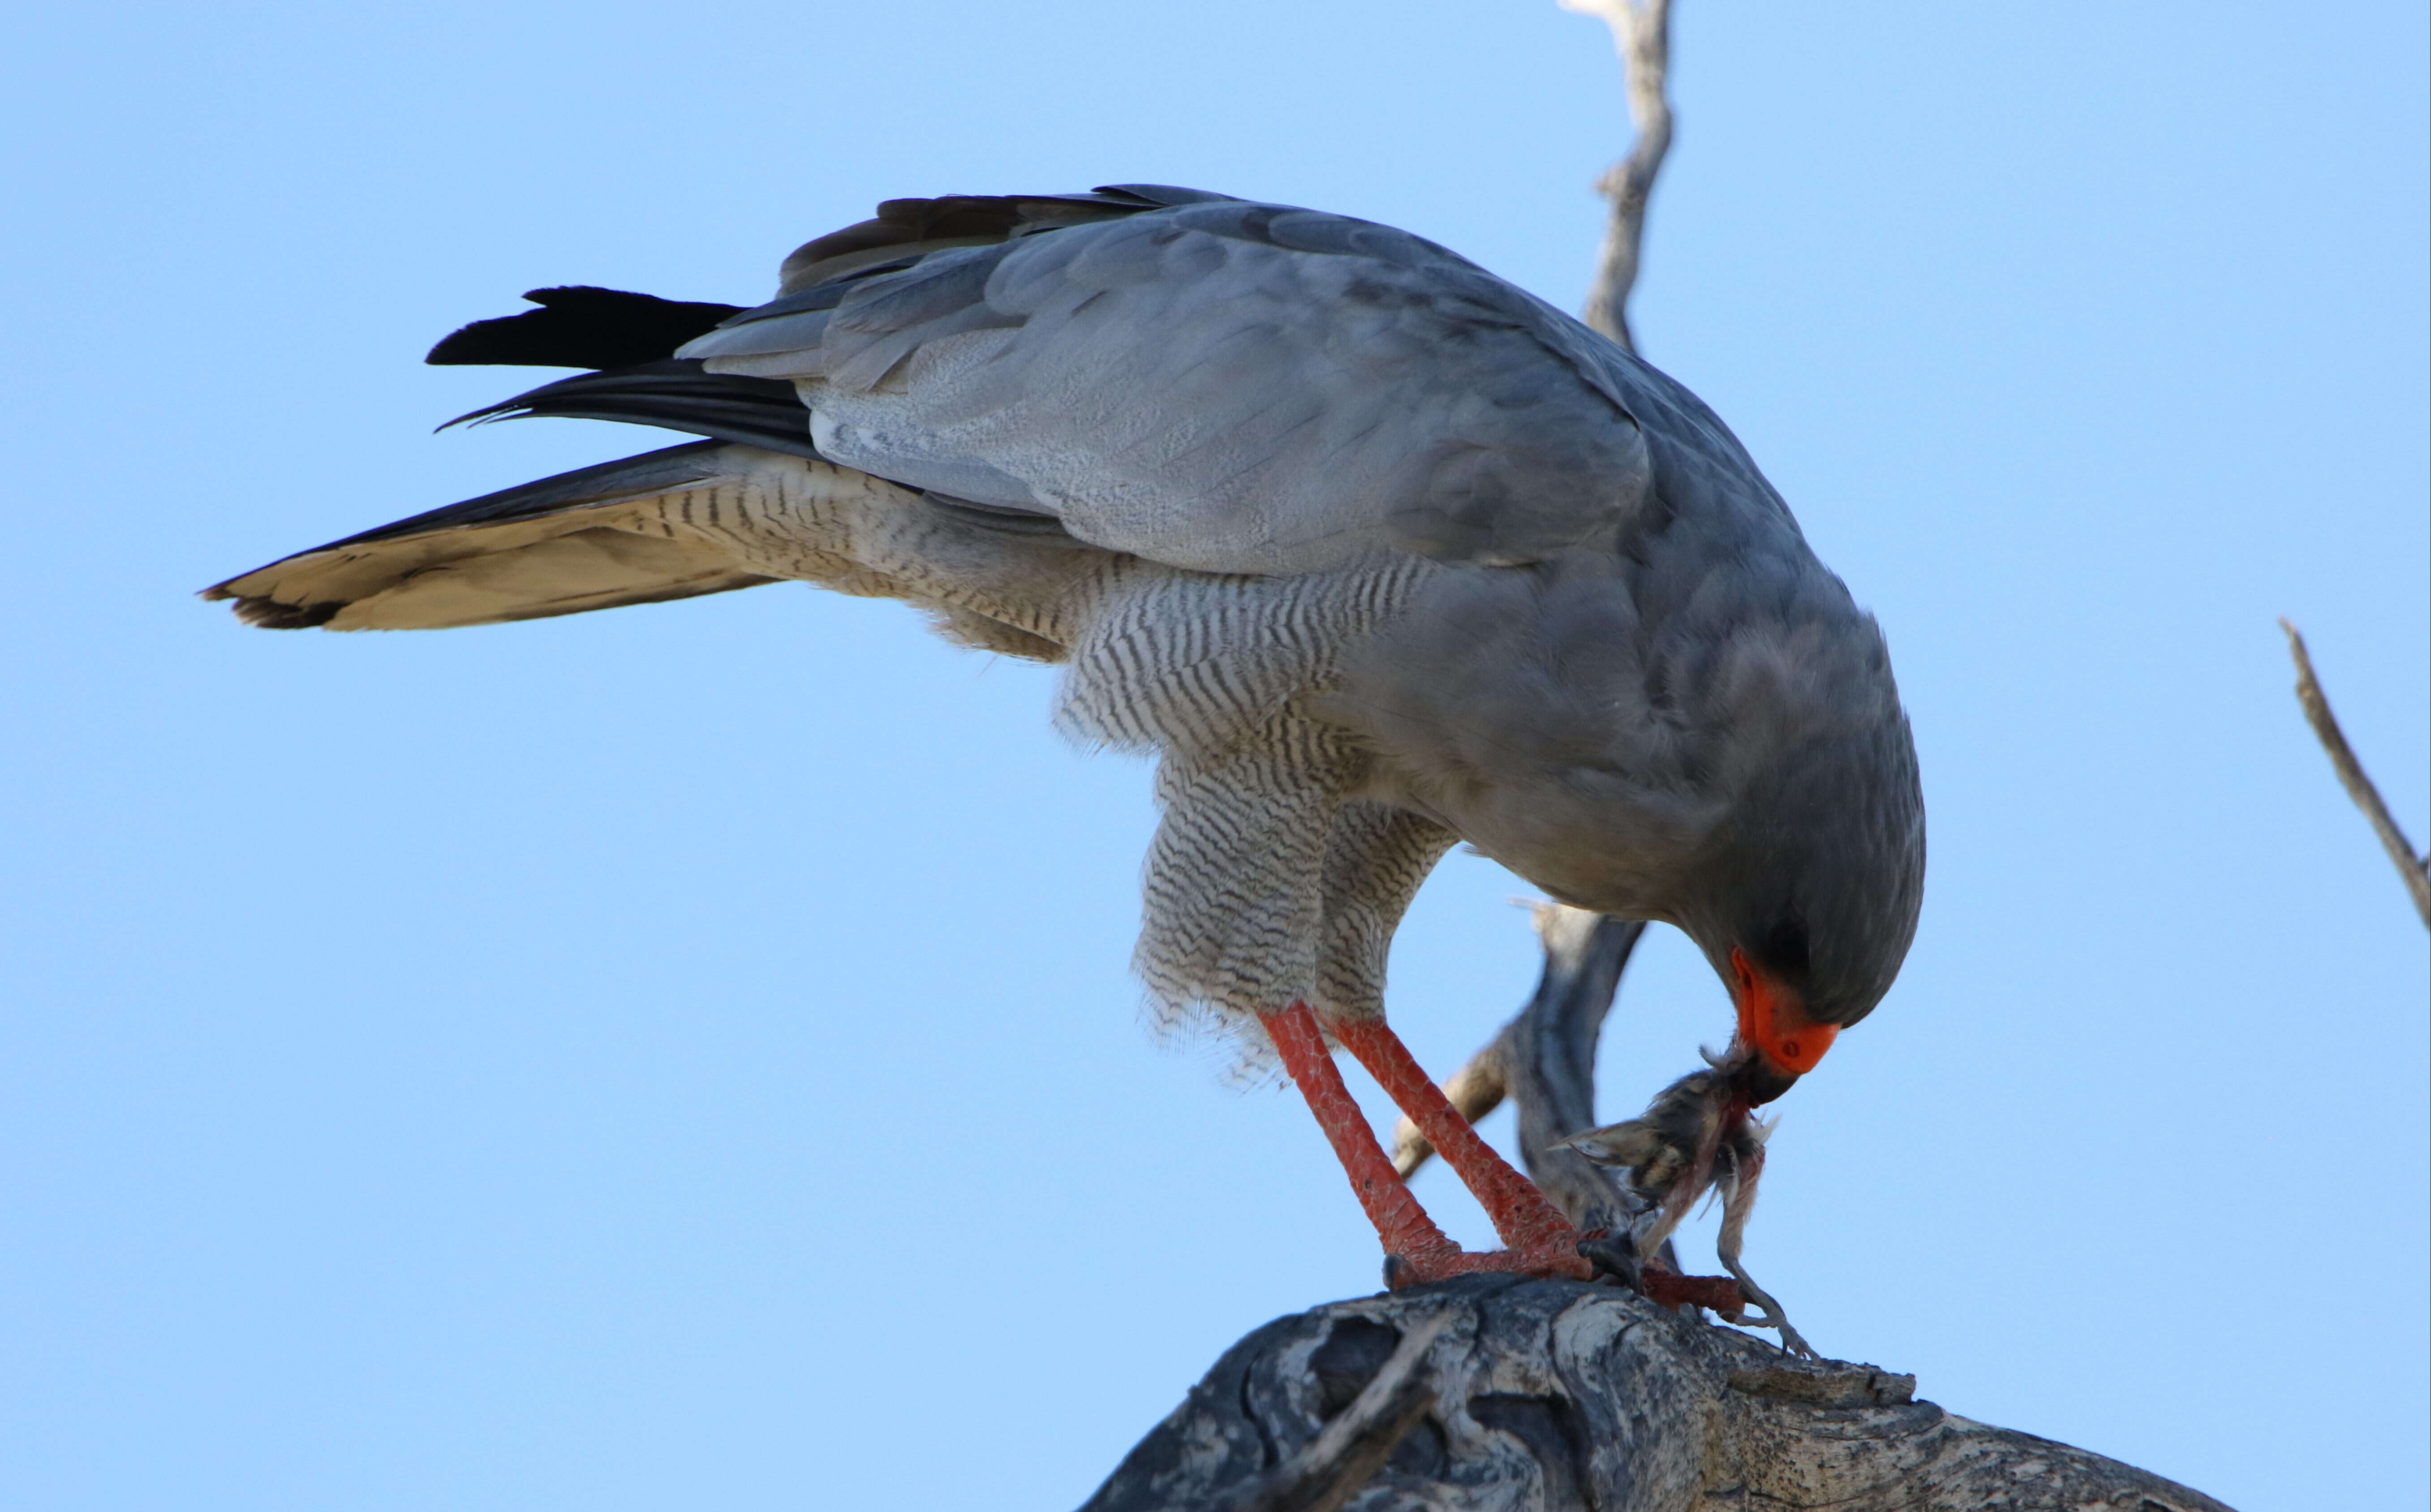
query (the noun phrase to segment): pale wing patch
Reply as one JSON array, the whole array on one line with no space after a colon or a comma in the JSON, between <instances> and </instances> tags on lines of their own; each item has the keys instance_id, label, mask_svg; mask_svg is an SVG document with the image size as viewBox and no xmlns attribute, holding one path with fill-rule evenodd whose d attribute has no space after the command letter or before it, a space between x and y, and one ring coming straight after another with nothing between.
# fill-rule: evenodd
<instances>
[{"instance_id":1,"label":"pale wing patch","mask_svg":"<svg viewBox=\"0 0 2431 1512\"><path fill-rule=\"evenodd\" d=\"M431 529L341 543L291 557L210 588L205 598L235 600L240 616L265 627L387 630L454 628L540 617L733 590L780 580L709 529L692 523L696 509L717 501L735 508L740 491L721 487L713 472L689 470L684 484L531 514L457 525L435 520Z\"/></svg>"},{"instance_id":2,"label":"pale wing patch","mask_svg":"<svg viewBox=\"0 0 2431 1512\"><path fill-rule=\"evenodd\" d=\"M437 629L506 622L716 593L779 580L738 568L730 553L702 542L635 533L614 523L577 529L512 548L489 546L482 553L430 564L345 605L324 627L337 630Z\"/></svg>"}]
</instances>

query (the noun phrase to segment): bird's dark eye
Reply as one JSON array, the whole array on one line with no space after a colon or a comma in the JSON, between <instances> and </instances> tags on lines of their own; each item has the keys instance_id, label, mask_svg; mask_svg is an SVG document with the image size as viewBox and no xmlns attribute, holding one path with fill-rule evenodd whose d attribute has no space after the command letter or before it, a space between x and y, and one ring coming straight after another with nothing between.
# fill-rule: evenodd
<instances>
[{"instance_id":1,"label":"bird's dark eye","mask_svg":"<svg viewBox=\"0 0 2431 1512\"><path fill-rule=\"evenodd\" d=\"M1758 959L1776 974L1790 982L1802 982L1808 973L1810 964L1808 932L1802 919L1793 913L1782 916L1752 943Z\"/></svg>"}]
</instances>

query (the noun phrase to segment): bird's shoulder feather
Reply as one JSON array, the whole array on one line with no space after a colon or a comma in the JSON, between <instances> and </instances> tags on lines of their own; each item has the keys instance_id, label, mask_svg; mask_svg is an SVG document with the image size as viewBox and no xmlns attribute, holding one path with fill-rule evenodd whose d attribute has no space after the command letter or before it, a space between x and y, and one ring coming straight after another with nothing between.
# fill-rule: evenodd
<instances>
[{"instance_id":1,"label":"bird's shoulder feather","mask_svg":"<svg viewBox=\"0 0 2431 1512\"><path fill-rule=\"evenodd\" d=\"M830 271L684 348L717 372L796 380L822 454L894 479L990 503L1053 512L1079 538L1178 566L1218 572L1307 571L1381 548L1484 564L1534 561L1624 522L1644 504L1651 468L1632 384L1669 420L1676 405L1603 338L1438 245L1386 226L1289 207L1204 196L1164 203L989 202L1003 234L986 242L975 200L883 242L880 228L813 244L794 265Z\"/></svg>"}]
</instances>

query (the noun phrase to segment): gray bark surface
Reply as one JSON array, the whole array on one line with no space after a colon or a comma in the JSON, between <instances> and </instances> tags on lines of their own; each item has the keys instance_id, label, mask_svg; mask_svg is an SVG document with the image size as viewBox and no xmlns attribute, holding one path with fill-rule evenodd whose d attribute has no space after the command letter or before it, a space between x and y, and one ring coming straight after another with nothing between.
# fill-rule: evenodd
<instances>
[{"instance_id":1,"label":"gray bark surface","mask_svg":"<svg viewBox=\"0 0 2431 1512\"><path fill-rule=\"evenodd\" d=\"M1913 1396L1915 1379L1862 1364L1796 1361L1756 1339L1669 1312L1617 1285L1474 1275L1407 1291L1332 1303L1265 1325L1238 1342L1121 1464L1082 1512L1743 1512L1756 1508L1896 1512L2227 1512L2210 1497L2088 1452L1972 1421Z\"/></svg>"}]
</instances>

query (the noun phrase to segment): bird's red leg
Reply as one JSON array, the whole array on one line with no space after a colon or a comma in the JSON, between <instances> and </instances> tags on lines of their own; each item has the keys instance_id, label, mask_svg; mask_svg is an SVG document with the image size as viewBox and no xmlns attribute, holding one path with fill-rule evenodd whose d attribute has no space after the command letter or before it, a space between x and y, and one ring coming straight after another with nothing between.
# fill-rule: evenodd
<instances>
[{"instance_id":1,"label":"bird's red leg","mask_svg":"<svg viewBox=\"0 0 2431 1512\"><path fill-rule=\"evenodd\" d=\"M1412 1119L1479 1200L1506 1246L1518 1252L1549 1252L1568 1262L1559 1269L1587 1275L1588 1264L1575 1255L1578 1232L1532 1183L1487 1145L1382 1019L1343 1019L1332 1023L1333 1032Z\"/></svg>"},{"instance_id":2,"label":"bird's red leg","mask_svg":"<svg viewBox=\"0 0 2431 1512\"><path fill-rule=\"evenodd\" d=\"M1299 1088L1342 1166L1389 1256L1430 1271L1462 1253L1424 1211L1381 1147L1329 1054L1314 1010L1296 1002L1289 1010L1261 1018L1289 1074Z\"/></svg>"},{"instance_id":3,"label":"bird's red leg","mask_svg":"<svg viewBox=\"0 0 2431 1512\"><path fill-rule=\"evenodd\" d=\"M1493 1214L1510 1250L1469 1253L1444 1235L1408 1189L1344 1084L1327 1050L1317 1016L1305 1003L1261 1019L1335 1152L1387 1252L1387 1285L1399 1287L1471 1272L1512 1272L1589 1279L1592 1267L1575 1252L1579 1236L1541 1195L1480 1140L1388 1032L1384 1033L1397 1055L1370 1062L1354 1040L1363 1027L1335 1022L1333 1032L1382 1078L1388 1067L1394 1079L1384 1084L1406 1109L1426 1100L1406 1085L1413 1077L1450 1119L1426 1112L1430 1135Z\"/></svg>"}]
</instances>

